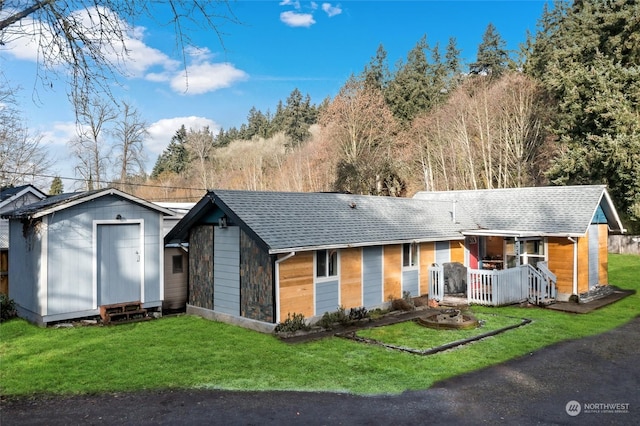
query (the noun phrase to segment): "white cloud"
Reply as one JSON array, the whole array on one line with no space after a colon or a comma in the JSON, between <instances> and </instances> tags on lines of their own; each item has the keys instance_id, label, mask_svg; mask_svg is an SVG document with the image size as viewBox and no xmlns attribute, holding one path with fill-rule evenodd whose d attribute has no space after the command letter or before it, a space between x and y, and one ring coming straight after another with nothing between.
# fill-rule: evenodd
<instances>
[{"instance_id":1,"label":"white cloud","mask_svg":"<svg viewBox=\"0 0 640 426\"><path fill-rule=\"evenodd\" d=\"M214 56L208 48L192 46L185 48L187 58L186 73L189 79L185 79L185 67L178 61L172 59L161 51L148 45L144 41L146 28L142 27L129 27L126 22L113 15L112 44L104 43L103 52L107 60L118 65L127 78L143 78L154 83L168 83L175 92L185 94L200 94L228 87L236 82L245 80L249 77L245 72L236 68L231 63L212 63L211 60ZM39 37L22 37L8 42L6 52L19 59L36 62L43 59L39 49ZM45 24L25 18L19 25L32 27L49 44L52 36L50 27ZM73 12L90 29L91 16L95 17L98 12L104 15L114 14L110 9L94 8ZM124 46L118 40L118 30L122 33Z\"/></svg>"},{"instance_id":2,"label":"white cloud","mask_svg":"<svg viewBox=\"0 0 640 426\"><path fill-rule=\"evenodd\" d=\"M208 118L195 116L188 116L186 117L178 117L162 119L151 124L148 129L148 134L144 144L152 168L157 158L168 145L178 129L183 125L187 130L191 129L195 131L200 130L207 125L213 134L217 134L220 127L216 122Z\"/></svg>"},{"instance_id":3,"label":"white cloud","mask_svg":"<svg viewBox=\"0 0 640 426\"><path fill-rule=\"evenodd\" d=\"M322 10L330 17L332 17L338 15L342 13L342 9L339 5L335 6L334 6L329 3L323 3L322 6Z\"/></svg>"},{"instance_id":4,"label":"white cloud","mask_svg":"<svg viewBox=\"0 0 640 426\"><path fill-rule=\"evenodd\" d=\"M205 63L188 66L186 70L186 76L184 71L177 73L172 77L170 82L172 89L176 92L191 95L201 94L228 87L237 82L246 80L248 76L245 72L236 68L232 64L226 63L211 63L205 62Z\"/></svg>"},{"instance_id":5,"label":"white cloud","mask_svg":"<svg viewBox=\"0 0 640 426\"><path fill-rule=\"evenodd\" d=\"M309 27L316 22L311 14L303 13L299 13L291 11L287 11L280 14L280 20L287 25L293 27Z\"/></svg>"},{"instance_id":6,"label":"white cloud","mask_svg":"<svg viewBox=\"0 0 640 426\"><path fill-rule=\"evenodd\" d=\"M292 6L296 9L300 9L300 4L298 0L282 0L279 4L279 5L284 6Z\"/></svg>"}]
</instances>

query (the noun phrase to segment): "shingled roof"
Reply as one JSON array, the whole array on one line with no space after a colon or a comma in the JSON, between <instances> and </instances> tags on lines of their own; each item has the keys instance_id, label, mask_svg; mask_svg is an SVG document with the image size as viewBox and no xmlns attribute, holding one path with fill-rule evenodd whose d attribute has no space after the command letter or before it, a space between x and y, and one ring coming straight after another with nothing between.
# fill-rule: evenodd
<instances>
[{"instance_id":1,"label":"shingled roof","mask_svg":"<svg viewBox=\"0 0 640 426\"><path fill-rule=\"evenodd\" d=\"M2 218L36 218L44 216L59 210L65 209L74 205L109 195L114 195L144 206L150 209L160 211L166 215L174 215L170 210L113 188L105 188L101 189L81 192L68 193L51 196L40 201L30 204L9 212L2 214Z\"/></svg>"},{"instance_id":2,"label":"shingled roof","mask_svg":"<svg viewBox=\"0 0 640 426\"><path fill-rule=\"evenodd\" d=\"M261 241L272 254L276 253L327 248L351 247L412 242L462 239L461 230L474 226L469 217L463 213L456 216L452 203L423 201L414 199L327 193L257 192L249 191L218 190L209 192L167 236L166 244L187 239L189 228L207 215L215 205L233 222Z\"/></svg>"},{"instance_id":3,"label":"shingled roof","mask_svg":"<svg viewBox=\"0 0 640 426\"><path fill-rule=\"evenodd\" d=\"M624 229L607 191L605 185L585 185L583 186L554 186L462 191L418 192L413 198L426 201L444 201L455 202L459 210L464 210L478 226L478 228L465 230L465 234L520 235L550 236L552 235L581 236L586 233L597 210L601 208L612 231L624 233Z\"/></svg>"}]
</instances>

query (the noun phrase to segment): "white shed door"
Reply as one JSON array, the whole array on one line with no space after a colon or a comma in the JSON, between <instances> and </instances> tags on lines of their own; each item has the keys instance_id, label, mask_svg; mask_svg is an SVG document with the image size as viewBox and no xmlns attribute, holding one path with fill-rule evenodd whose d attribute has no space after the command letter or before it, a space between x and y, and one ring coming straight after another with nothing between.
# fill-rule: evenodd
<instances>
[{"instance_id":1,"label":"white shed door","mask_svg":"<svg viewBox=\"0 0 640 426\"><path fill-rule=\"evenodd\" d=\"M132 224L101 224L97 226L97 280L98 306L141 301L141 266L142 258L140 224L134 223Z\"/></svg>"}]
</instances>

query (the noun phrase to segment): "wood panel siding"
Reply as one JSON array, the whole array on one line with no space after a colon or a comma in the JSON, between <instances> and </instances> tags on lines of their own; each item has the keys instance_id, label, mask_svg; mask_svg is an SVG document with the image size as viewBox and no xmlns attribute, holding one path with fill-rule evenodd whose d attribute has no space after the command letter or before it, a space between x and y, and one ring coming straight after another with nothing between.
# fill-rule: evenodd
<instances>
[{"instance_id":1,"label":"wood panel siding","mask_svg":"<svg viewBox=\"0 0 640 426\"><path fill-rule=\"evenodd\" d=\"M352 248L350 249L341 249L340 254L340 304L347 309L363 306L362 279L362 249L358 248Z\"/></svg>"},{"instance_id":2,"label":"wood panel siding","mask_svg":"<svg viewBox=\"0 0 640 426\"><path fill-rule=\"evenodd\" d=\"M163 309L184 309L187 299L187 279L188 259L187 254L182 248L170 247L165 249L164 255L165 259L164 264L164 294ZM180 269L174 269L174 258L179 256L182 268Z\"/></svg>"},{"instance_id":3,"label":"wood panel siding","mask_svg":"<svg viewBox=\"0 0 640 426\"><path fill-rule=\"evenodd\" d=\"M601 285L608 284L608 225L604 224L598 225L599 229L599 253L598 257L599 267L599 282Z\"/></svg>"},{"instance_id":4,"label":"wood panel siding","mask_svg":"<svg viewBox=\"0 0 640 426\"><path fill-rule=\"evenodd\" d=\"M429 273L428 269L435 261L435 244L431 242L420 243L420 256L419 254L420 262L420 295L428 294Z\"/></svg>"},{"instance_id":5,"label":"wood panel siding","mask_svg":"<svg viewBox=\"0 0 640 426\"><path fill-rule=\"evenodd\" d=\"M273 283L273 259L266 251L260 248L256 242L243 231L241 231L240 238L240 262L241 308L241 316L260 321L268 322L272 323L275 322Z\"/></svg>"},{"instance_id":6,"label":"wood panel siding","mask_svg":"<svg viewBox=\"0 0 640 426\"><path fill-rule=\"evenodd\" d=\"M279 309L281 321L283 321L287 318L287 314L297 313L302 314L306 317L314 316L314 252L301 252L279 264L279 271L280 305Z\"/></svg>"},{"instance_id":7,"label":"wood panel siding","mask_svg":"<svg viewBox=\"0 0 640 426\"><path fill-rule=\"evenodd\" d=\"M450 250L451 262L458 262L465 265L465 256L464 241L450 241Z\"/></svg>"},{"instance_id":8,"label":"wood panel siding","mask_svg":"<svg viewBox=\"0 0 640 426\"><path fill-rule=\"evenodd\" d=\"M581 293L589 291L589 242L588 237L581 237L577 239L578 241L578 292Z\"/></svg>"},{"instance_id":9,"label":"wood panel siding","mask_svg":"<svg viewBox=\"0 0 640 426\"><path fill-rule=\"evenodd\" d=\"M191 229L189 241L190 245L189 266L189 304L206 309L213 309L213 225L205 225L203 226L195 226Z\"/></svg>"},{"instance_id":10,"label":"wood panel siding","mask_svg":"<svg viewBox=\"0 0 640 426\"><path fill-rule=\"evenodd\" d=\"M573 288L573 243L566 238L550 238L548 240L548 249L549 269L557 276L557 290L559 293L572 294Z\"/></svg>"},{"instance_id":11,"label":"wood panel siding","mask_svg":"<svg viewBox=\"0 0 640 426\"><path fill-rule=\"evenodd\" d=\"M391 245L383 247L384 269L384 284L383 296L385 301L392 299L397 299L402 297L401 288L402 260L402 245Z\"/></svg>"},{"instance_id":12,"label":"wood panel siding","mask_svg":"<svg viewBox=\"0 0 640 426\"><path fill-rule=\"evenodd\" d=\"M484 256L488 256L492 257L497 256L503 257L504 249L504 238L495 236L484 237L485 245Z\"/></svg>"}]
</instances>

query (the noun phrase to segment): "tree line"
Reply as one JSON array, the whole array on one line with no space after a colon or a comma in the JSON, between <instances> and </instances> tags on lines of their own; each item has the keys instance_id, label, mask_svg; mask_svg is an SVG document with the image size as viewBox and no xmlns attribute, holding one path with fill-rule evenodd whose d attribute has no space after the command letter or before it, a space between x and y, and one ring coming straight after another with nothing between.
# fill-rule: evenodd
<instances>
[{"instance_id":1,"label":"tree line","mask_svg":"<svg viewBox=\"0 0 640 426\"><path fill-rule=\"evenodd\" d=\"M148 178L136 168L137 143L129 150L125 130L140 119L122 109L108 128L123 167L111 171L122 184L145 180L161 188L130 187L146 198L199 198L205 188L231 188L261 190L330 191L408 197L418 190L441 190L495 188L539 185L606 184L628 229L640 233L640 35L639 6L635 0L605 0L593 3L577 0L572 3L558 2L544 8L535 33L529 35L519 52L509 52L497 29L489 23L478 47L475 62L464 66L454 37L443 47L430 44L424 35L401 61L389 66L386 49L381 44L360 73L350 76L336 96L315 105L296 88L274 113L250 109L246 124L230 129L177 129ZM89 116L97 111L87 95L77 109L83 131L76 139L77 155L85 164L85 177L97 185L102 178L98 158L86 154L97 148L94 130L102 125Z\"/></svg>"}]
</instances>

